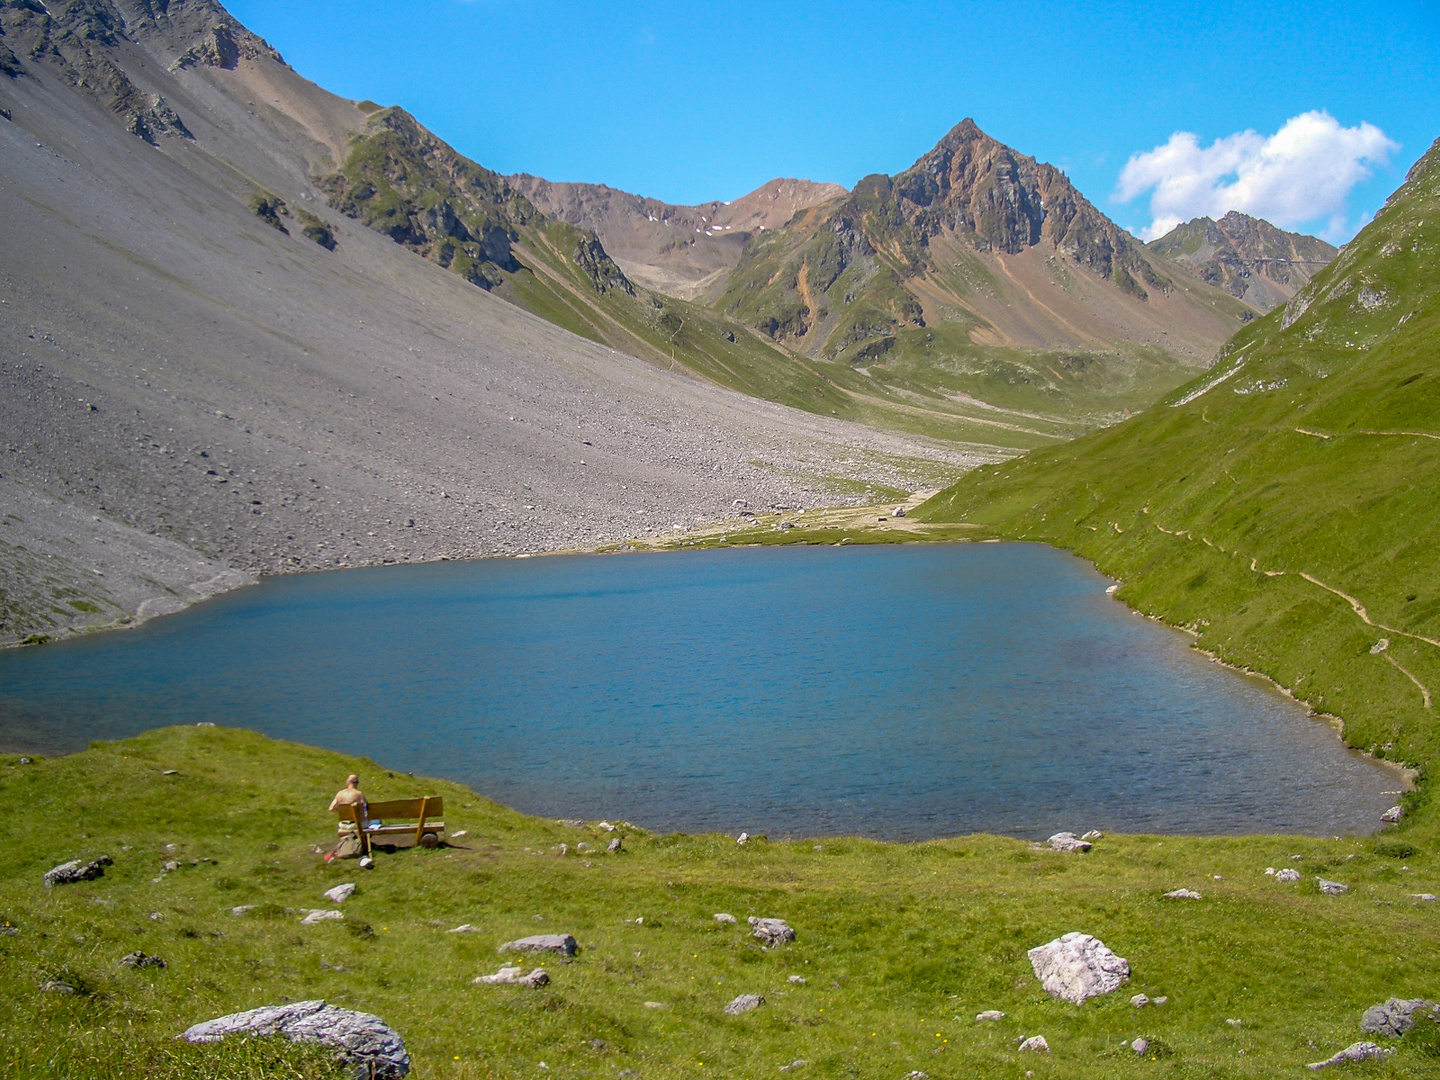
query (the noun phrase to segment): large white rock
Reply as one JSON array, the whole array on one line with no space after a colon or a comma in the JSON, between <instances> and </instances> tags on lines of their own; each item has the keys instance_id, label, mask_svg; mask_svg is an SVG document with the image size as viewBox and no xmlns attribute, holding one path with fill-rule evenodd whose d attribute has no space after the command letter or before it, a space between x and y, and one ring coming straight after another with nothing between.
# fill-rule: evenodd
<instances>
[{"instance_id":1,"label":"large white rock","mask_svg":"<svg viewBox=\"0 0 1440 1080\"><path fill-rule=\"evenodd\" d=\"M317 1043L336 1049L338 1057L380 1080L398 1080L410 1071L410 1059L401 1037L375 1015L338 1008L320 999L260 1008L224 1016L189 1027L180 1037L191 1043L214 1043L230 1035L251 1036L279 1035L293 1042Z\"/></svg>"},{"instance_id":2,"label":"large white rock","mask_svg":"<svg viewBox=\"0 0 1440 1080\"><path fill-rule=\"evenodd\" d=\"M1130 972L1128 961L1116 955L1096 937L1082 933L1072 932L1027 952L1034 972L1044 989L1055 997L1079 1005L1089 998L1113 992L1128 980Z\"/></svg>"}]
</instances>

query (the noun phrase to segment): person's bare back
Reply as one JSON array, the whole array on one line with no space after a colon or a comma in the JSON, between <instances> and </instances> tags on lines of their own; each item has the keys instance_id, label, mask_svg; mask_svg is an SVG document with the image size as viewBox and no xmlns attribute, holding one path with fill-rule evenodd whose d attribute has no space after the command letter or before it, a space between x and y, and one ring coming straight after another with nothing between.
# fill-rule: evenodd
<instances>
[{"instance_id":1,"label":"person's bare back","mask_svg":"<svg viewBox=\"0 0 1440 1080\"><path fill-rule=\"evenodd\" d=\"M347 779L345 788L341 789L333 798L328 808L330 812L336 812L343 806L347 806L365 803L365 798L359 786L359 775L351 774Z\"/></svg>"}]
</instances>

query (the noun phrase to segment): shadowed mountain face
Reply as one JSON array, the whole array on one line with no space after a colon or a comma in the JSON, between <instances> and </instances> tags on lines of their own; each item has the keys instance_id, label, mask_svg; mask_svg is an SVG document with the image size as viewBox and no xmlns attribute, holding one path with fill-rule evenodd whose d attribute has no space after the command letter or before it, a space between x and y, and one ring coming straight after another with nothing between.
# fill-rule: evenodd
<instances>
[{"instance_id":1,"label":"shadowed mountain face","mask_svg":"<svg viewBox=\"0 0 1440 1080\"><path fill-rule=\"evenodd\" d=\"M1432 762L1440 747L1434 709L1440 686L1440 507L1440 267L1440 145L1437 141L1373 220L1283 306L1256 320L1228 341L1212 370L1129 422L967 477L916 511L921 520L963 520L991 525L999 534L1072 547L1124 582L1123 599L1195 632L1204 648L1275 679L1316 708L1343 718L1348 741L1399 761Z\"/></svg>"},{"instance_id":2,"label":"shadowed mountain face","mask_svg":"<svg viewBox=\"0 0 1440 1080\"><path fill-rule=\"evenodd\" d=\"M778 178L732 202L713 201L696 206L677 206L599 185L554 182L523 174L508 178L511 184L549 216L596 232L606 250L633 280L663 293L687 299L714 298L741 257L745 242L755 233L781 227L799 211L845 195L845 189L835 184Z\"/></svg>"},{"instance_id":3,"label":"shadowed mountain face","mask_svg":"<svg viewBox=\"0 0 1440 1080\"><path fill-rule=\"evenodd\" d=\"M1290 298L1337 255L1338 249L1316 237L1285 231L1263 220L1233 210L1217 221L1207 217L1195 218L1147 245L1149 250L1184 266L1208 283L1222 289L1260 311L1266 313Z\"/></svg>"},{"instance_id":4,"label":"shadowed mountain face","mask_svg":"<svg viewBox=\"0 0 1440 1080\"><path fill-rule=\"evenodd\" d=\"M399 110L357 106L307 82L209 0L4 2L0 8L5 74L0 75L0 643L171 610L262 573L592 546L733 515L734 503L816 505L876 483L910 488L976 459L970 452L762 402L685 373L686 350L698 340L739 370L739 355L767 358L812 400L829 385L744 328L703 310L693 320L627 283L590 232L546 218L495 174L460 158ZM650 362L598 342L607 333Z\"/></svg>"}]
</instances>

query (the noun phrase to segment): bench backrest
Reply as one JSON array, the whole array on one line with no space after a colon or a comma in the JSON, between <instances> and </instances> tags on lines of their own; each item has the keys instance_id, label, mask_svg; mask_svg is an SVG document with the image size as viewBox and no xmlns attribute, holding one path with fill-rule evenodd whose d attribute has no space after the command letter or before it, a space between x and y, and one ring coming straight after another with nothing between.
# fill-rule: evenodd
<instances>
[{"instance_id":1,"label":"bench backrest","mask_svg":"<svg viewBox=\"0 0 1440 1080\"><path fill-rule=\"evenodd\" d=\"M368 816L372 819L389 822L395 819L419 819L423 813L426 818L438 818L444 814L443 797L435 796L367 803Z\"/></svg>"}]
</instances>

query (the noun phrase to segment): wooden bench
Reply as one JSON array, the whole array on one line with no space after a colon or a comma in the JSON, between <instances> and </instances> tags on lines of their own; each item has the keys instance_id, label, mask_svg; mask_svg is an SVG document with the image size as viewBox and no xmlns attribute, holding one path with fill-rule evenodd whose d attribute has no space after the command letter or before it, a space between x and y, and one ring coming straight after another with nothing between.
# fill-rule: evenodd
<instances>
[{"instance_id":1,"label":"wooden bench","mask_svg":"<svg viewBox=\"0 0 1440 1080\"><path fill-rule=\"evenodd\" d=\"M402 847L419 845L428 848L436 847L445 829L443 797L434 796L357 804L342 805L338 810L341 822L353 822L359 836L363 854L370 854L372 843ZM365 828L366 817L373 823L369 828Z\"/></svg>"}]
</instances>

